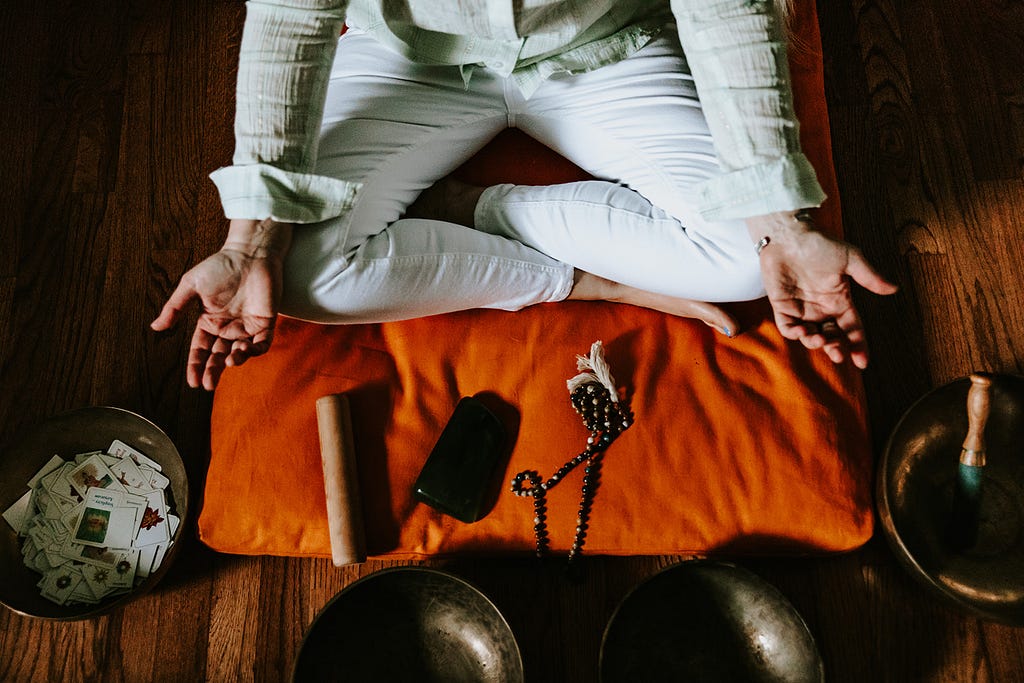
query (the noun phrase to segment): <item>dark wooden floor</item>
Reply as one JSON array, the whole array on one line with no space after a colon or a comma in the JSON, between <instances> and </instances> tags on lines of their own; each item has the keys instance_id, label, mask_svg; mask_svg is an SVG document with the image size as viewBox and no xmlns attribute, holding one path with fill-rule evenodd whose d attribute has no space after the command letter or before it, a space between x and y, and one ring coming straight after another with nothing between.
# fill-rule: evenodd
<instances>
[{"instance_id":1,"label":"dark wooden floor","mask_svg":"<svg viewBox=\"0 0 1024 683\"><path fill-rule=\"evenodd\" d=\"M94 0L4 0L0 10L0 445L43 416L88 404L117 405L146 414L164 428L187 456L193 481L201 481L208 451L209 395L187 389L182 378L188 331L155 337L146 326L183 269L218 246L224 226L207 172L230 161L234 57L243 13L240 2ZM889 300L860 298L873 337L873 364L866 374L876 446L917 395L973 370L1024 373L1024 303L1021 294L1024 236L1024 3L1012 0L828 0L820 6L834 144L848 233L903 289ZM218 556L190 538L161 588L112 616L61 625L0 613L0 681L115 681L280 680L286 676L305 629L321 606L344 584L383 565L337 571L326 561ZM746 563L790 597L816 635L831 681L1024 681L1024 630L982 622L938 604L898 567L883 541L877 538L860 551L828 559L768 560ZM530 681L594 681L602 626L628 588L678 558L596 559L581 587L562 582L559 569L491 560L445 564L482 587L504 611L519 637Z\"/></svg>"}]
</instances>

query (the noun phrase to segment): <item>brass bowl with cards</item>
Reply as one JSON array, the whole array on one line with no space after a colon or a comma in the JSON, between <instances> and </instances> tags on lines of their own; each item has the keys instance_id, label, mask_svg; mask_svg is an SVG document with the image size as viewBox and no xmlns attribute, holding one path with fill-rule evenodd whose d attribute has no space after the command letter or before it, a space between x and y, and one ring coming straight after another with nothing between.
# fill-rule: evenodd
<instances>
[{"instance_id":1,"label":"brass bowl with cards","mask_svg":"<svg viewBox=\"0 0 1024 683\"><path fill-rule=\"evenodd\" d=\"M21 615L51 620L81 620L112 611L152 588L169 569L188 515L188 483L183 461L170 438L152 422L130 411L112 407L88 407L54 415L33 426L0 452L0 508L5 514L0 526L0 603Z\"/></svg>"}]
</instances>

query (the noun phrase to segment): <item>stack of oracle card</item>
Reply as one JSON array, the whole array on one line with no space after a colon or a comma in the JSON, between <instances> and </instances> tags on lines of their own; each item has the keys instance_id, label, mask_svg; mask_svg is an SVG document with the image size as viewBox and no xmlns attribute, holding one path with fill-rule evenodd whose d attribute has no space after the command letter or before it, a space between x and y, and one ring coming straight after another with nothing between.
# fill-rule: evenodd
<instances>
[{"instance_id":1,"label":"stack of oracle card","mask_svg":"<svg viewBox=\"0 0 1024 683\"><path fill-rule=\"evenodd\" d=\"M81 453L68 462L56 455L27 482L28 491L3 513L3 517L23 539L22 550L25 565L43 575L38 585L42 596L58 604L97 604L106 598L128 592L158 569L174 538L180 520L169 507L169 479L161 473L160 465L135 448L115 439L106 450Z\"/></svg>"}]
</instances>

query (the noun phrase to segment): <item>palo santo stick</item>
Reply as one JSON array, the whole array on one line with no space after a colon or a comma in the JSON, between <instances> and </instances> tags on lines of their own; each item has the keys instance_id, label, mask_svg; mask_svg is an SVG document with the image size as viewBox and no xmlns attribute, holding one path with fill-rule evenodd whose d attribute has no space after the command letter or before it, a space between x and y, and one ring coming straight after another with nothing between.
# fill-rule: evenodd
<instances>
[{"instance_id":1,"label":"palo santo stick","mask_svg":"<svg viewBox=\"0 0 1024 683\"><path fill-rule=\"evenodd\" d=\"M364 525L348 398L344 393L319 397L316 406L324 478L328 524L333 564L338 567L364 562L366 558Z\"/></svg>"}]
</instances>

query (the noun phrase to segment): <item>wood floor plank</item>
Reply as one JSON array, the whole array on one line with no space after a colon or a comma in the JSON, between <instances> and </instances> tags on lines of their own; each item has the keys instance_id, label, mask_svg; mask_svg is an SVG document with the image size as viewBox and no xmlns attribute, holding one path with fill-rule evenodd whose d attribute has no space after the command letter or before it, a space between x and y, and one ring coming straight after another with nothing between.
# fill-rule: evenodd
<instances>
[{"instance_id":1,"label":"wood floor plank","mask_svg":"<svg viewBox=\"0 0 1024 683\"><path fill-rule=\"evenodd\" d=\"M139 275L147 272L147 252L145 246L153 229L155 195L163 189L157 182L161 171L155 166L152 153L154 132L159 125L162 68L165 63L160 55L137 55L127 60L125 102L119 146L118 179L105 222L110 241L110 251L101 285L102 305L97 311L98 329L110 332L95 339L96 356L93 368L94 403L125 406L136 411L142 404L142 388L147 366L144 353L149 311L146 306Z\"/></svg>"},{"instance_id":2,"label":"wood floor plank","mask_svg":"<svg viewBox=\"0 0 1024 683\"><path fill-rule=\"evenodd\" d=\"M260 580L263 560L259 558L226 557L217 560L218 572L214 579L207 647L208 652L205 681L255 681L254 664L260 660L257 636L261 619Z\"/></svg>"},{"instance_id":3,"label":"wood floor plank","mask_svg":"<svg viewBox=\"0 0 1024 683\"><path fill-rule=\"evenodd\" d=\"M15 277L0 277L0 373L7 364L15 343L11 321L13 297L15 282Z\"/></svg>"},{"instance_id":4,"label":"wood floor plank","mask_svg":"<svg viewBox=\"0 0 1024 683\"><path fill-rule=\"evenodd\" d=\"M0 415L32 411L37 415L88 403L89 390L85 382L93 340L94 312L98 304L97 273L101 278L106 254L104 235L96 230L102 222L106 197L103 193L73 193L75 158L84 118L79 105L89 112L90 90L80 82L95 82L114 60L100 56L102 49L83 53L79 41L63 42L59 31L56 41L42 43L54 52L37 52L31 63L40 65L36 73L41 85L33 112L33 125L39 137L29 138L31 165L24 183L26 204L15 225L18 261L15 285L10 302L10 335L33 342L16 346L7 362L5 380L9 389L25 392L16 398L17 410L0 400ZM115 23L82 26L83 36L105 35ZM44 26L52 19L45 15Z\"/></svg>"},{"instance_id":5,"label":"wood floor plank","mask_svg":"<svg viewBox=\"0 0 1024 683\"><path fill-rule=\"evenodd\" d=\"M0 680L33 683L44 683L51 680L48 672L50 655L37 656L29 647L39 650L47 646L47 638L53 630L46 622L17 617L4 610L5 614L0 614L0 658Z\"/></svg>"},{"instance_id":6,"label":"wood floor plank","mask_svg":"<svg viewBox=\"0 0 1024 683\"><path fill-rule=\"evenodd\" d=\"M235 87L234 76L241 39L241 30L244 18L244 7L237 3L218 3L211 8L210 21L213 28L211 39L207 41L206 92L201 95L203 99L203 117L200 125L203 134L201 148L202 156L199 169L202 175L195 223L190 227L193 231L194 256L198 258L220 247L226 235L227 224L215 185L205 176L220 167L231 164L234 145L234 121Z\"/></svg>"},{"instance_id":7,"label":"wood floor plank","mask_svg":"<svg viewBox=\"0 0 1024 683\"><path fill-rule=\"evenodd\" d=\"M148 0L128 0L127 14L130 18L130 30L127 38L126 51L128 55L144 55L167 54L171 32L171 25L184 9L183 5L172 5L171 3L155 2Z\"/></svg>"},{"instance_id":8,"label":"wood floor plank","mask_svg":"<svg viewBox=\"0 0 1024 683\"><path fill-rule=\"evenodd\" d=\"M1020 92L1019 74L1024 72L1024 26L1020 24L1021 9L1006 4L988 3L984 11L959 3L955 3L936 14L943 39L943 47L950 55L951 70L950 83L957 93L952 100L958 113L958 122L968 141L967 157L971 161L974 181L1018 178L1022 150L1007 142L1007 135L1011 130L1003 89L1008 74L1016 73L1015 91ZM984 41L979 41L975 36L984 36Z\"/></svg>"},{"instance_id":9,"label":"wood floor plank","mask_svg":"<svg viewBox=\"0 0 1024 683\"><path fill-rule=\"evenodd\" d=\"M161 177L153 183L153 222L148 232L150 249L180 249L189 244L197 226L196 214L199 186L208 182L198 170L204 153L203 149L209 52L207 42L212 37L208 30L211 14L210 3L203 0L191 0L176 12L167 37L166 53L159 62L158 70L153 74L154 106L154 122L149 137L149 160L152 168L160 170Z\"/></svg>"},{"instance_id":10,"label":"wood floor plank","mask_svg":"<svg viewBox=\"0 0 1024 683\"><path fill-rule=\"evenodd\" d=\"M10 26L20 22L26 29L0 42L0 97L5 102L17 102L22 105L0 107L0 130L13 133L5 136L4 162L0 166L0 212L8 219L0 223L0 240L4 246L0 251L0 277L13 277L17 274L21 239L20 228L28 207L32 157L31 149L38 132L36 109L43 84L41 46L48 45L51 36L46 32L42 18L32 21L23 21L24 8L15 3L5 3L0 9L0 25Z\"/></svg>"}]
</instances>

